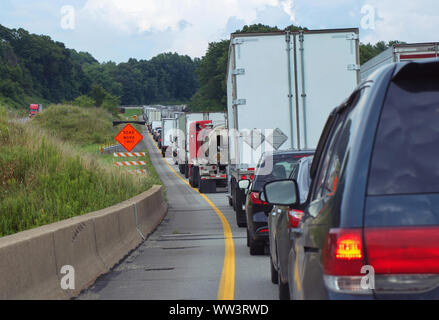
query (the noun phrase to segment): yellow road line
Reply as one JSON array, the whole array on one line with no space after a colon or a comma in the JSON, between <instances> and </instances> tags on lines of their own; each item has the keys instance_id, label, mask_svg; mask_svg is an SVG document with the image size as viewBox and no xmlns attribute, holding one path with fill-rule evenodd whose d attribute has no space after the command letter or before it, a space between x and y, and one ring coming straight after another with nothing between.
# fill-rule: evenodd
<instances>
[{"instance_id":1,"label":"yellow road line","mask_svg":"<svg viewBox=\"0 0 439 320\"><path fill-rule=\"evenodd\" d=\"M224 262L218 293L218 300L234 300L235 278L235 254L233 237L230 225L224 215L212 202L206 195L200 193L198 189L192 187L189 182L179 175L168 163L164 157L162 159L169 169L181 180L188 186L202 197L204 198L207 203L211 206L220 219L222 223L224 233L225 243L225 251ZM160 150L152 138L151 134L148 132L149 137L160 154L161 152Z\"/></svg>"}]
</instances>

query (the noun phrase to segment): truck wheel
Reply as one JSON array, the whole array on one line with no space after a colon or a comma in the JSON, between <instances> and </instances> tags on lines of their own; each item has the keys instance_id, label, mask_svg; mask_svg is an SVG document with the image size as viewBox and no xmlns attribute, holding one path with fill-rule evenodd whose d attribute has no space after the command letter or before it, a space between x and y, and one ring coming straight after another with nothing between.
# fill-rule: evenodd
<instances>
[{"instance_id":1,"label":"truck wheel","mask_svg":"<svg viewBox=\"0 0 439 320\"><path fill-rule=\"evenodd\" d=\"M199 180L199 168L197 167L193 167L193 170L190 170L194 172L193 183L194 181L194 187L196 188L200 185L198 184Z\"/></svg>"},{"instance_id":2,"label":"truck wheel","mask_svg":"<svg viewBox=\"0 0 439 320\"><path fill-rule=\"evenodd\" d=\"M247 226L246 213L242 208L243 203L245 203L244 196L242 191L236 188L235 189L235 195L236 193L235 202L235 206L236 218L238 227L242 228Z\"/></svg>"},{"instance_id":3,"label":"truck wheel","mask_svg":"<svg viewBox=\"0 0 439 320\"><path fill-rule=\"evenodd\" d=\"M185 178L188 179L189 177L189 168L187 164L184 165L184 170Z\"/></svg>"},{"instance_id":4,"label":"truck wheel","mask_svg":"<svg viewBox=\"0 0 439 320\"><path fill-rule=\"evenodd\" d=\"M250 237L250 241L249 245L250 249L249 248L250 254L251 255L253 256L258 255L263 255L264 253L264 245L257 242L252 239L252 237Z\"/></svg>"},{"instance_id":5,"label":"truck wheel","mask_svg":"<svg viewBox=\"0 0 439 320\"><path fill-rule=\"evenodd\" d=\"M289 286L288 281L285 285L282 281L280 275L280 273L278 273L278 284L279 296L279 300L290 300Z\"/></svg>"},{"instance_id":6,"label":"truck wheel","mask_svg":"<svg viewBox=\"0 0 439 320\"><path fill-rule=\"evenodd\" d=\"M278 272L274 267L273 262L271 256L270 258L271 274L271 280L273 284L278 284L278 280L279 280L278 278L279 274L278 276Z\"/></svg>"},{"instance_id":7,"label":"truck wheel","mask_svg":"<svg viewBox=\"0 0 439 320\"><path fill-rule=\"evenodd\" d=\"M191 187L194 187L194 183L193 178L194 175L193 168L187 170L189 170L189 183Z\"/></svg>"}]
</instances>

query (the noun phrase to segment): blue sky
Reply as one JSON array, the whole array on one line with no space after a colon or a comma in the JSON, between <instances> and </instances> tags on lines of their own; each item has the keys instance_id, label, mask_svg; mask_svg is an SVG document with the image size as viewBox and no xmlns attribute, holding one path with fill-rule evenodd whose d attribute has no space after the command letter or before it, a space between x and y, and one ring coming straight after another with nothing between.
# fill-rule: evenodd
<instances>
[{"instance_id":1,"label":"blue sky","mask_svg":"<svg viewBox=\"0 0 439 320\"><path fill-rule=\"evenodd\" d=\"M54 40L63 42L69 47L81 51L88 51L100 61L110 61L123 62L131 58L148 59L162 52L176 52L194 57L200 57L204 55L209 42L229 38L230 33L246 24L259 23L284 27L293 23L313 29L359 27L361 42L375 42L381 40L399 40L411 42L439 41L437 34L439 27L439 0L401 0L397 2L393 0L152 0L43 0L39 1L23 0L0 0L0 23L10 28L24 28L33 33L50 35ZM70 19L70 28L65 29L66 11L62 11L64 5L74 9L74 19Z\"/></svg>"}]
</instances>

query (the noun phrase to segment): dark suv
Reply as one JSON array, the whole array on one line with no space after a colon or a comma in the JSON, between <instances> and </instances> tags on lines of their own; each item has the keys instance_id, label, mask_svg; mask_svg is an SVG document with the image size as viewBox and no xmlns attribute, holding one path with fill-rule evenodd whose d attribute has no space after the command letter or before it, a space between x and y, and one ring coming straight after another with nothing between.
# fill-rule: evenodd
<instances>
[{"instance_id":1,"label":"dark suv","mask_svg":"<svg viewBox=\"0 0 439 320\"><path fill-rule=\"evenodd\" d=\"M247 224L247 243L250 249L250 255L259 255L264 254L265 246L268 246L268 214L271 210L272 206L262 201L259 197L265 183L275 180L284 179L289 177L294 167L301 158L311 156L315 151L277 151L273 153L269 153L263 154L257 166L254 180L249 189L247 194L245 208Z\"/></svg>"},{"instance_id":2,"label":"dark suv","mask_svg":"<svg viewBox=\"0 0 439 320\"><path fill-rule=\"evenodd\" d=\"M297 230L293 234L294 245L289 254L289 280L290 298L298 299L439 299L439 60L420 62L409 62L393 64L379 70L357 88L347 101L330 115L321 137L311 169L312 184L305 209L305 213ZM289 204L293 208L298 205L297 183L286 180L265 185L264 195L271 204Z\"/></svg>"}]
</instances>

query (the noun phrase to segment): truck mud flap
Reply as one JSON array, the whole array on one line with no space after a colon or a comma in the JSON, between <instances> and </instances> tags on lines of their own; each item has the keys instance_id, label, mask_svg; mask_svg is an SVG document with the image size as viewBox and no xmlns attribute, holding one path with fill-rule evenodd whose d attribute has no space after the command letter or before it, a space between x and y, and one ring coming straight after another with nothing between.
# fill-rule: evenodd
<instances>
[{"instance_id":1,"label":"truck mud flap","mask_svg":"<svg viewBox=\"0 0 439 320\"><path fill-rule=\"evenodd\" d=\"M216 181L214 180L201 180L200 182L199 189L200 193L216 193Z\"/></svg>"}]
</instances>

